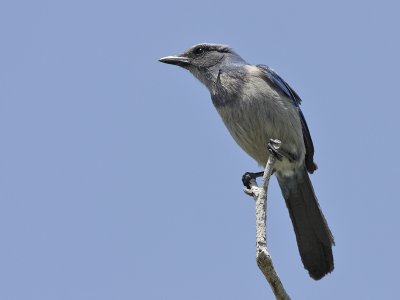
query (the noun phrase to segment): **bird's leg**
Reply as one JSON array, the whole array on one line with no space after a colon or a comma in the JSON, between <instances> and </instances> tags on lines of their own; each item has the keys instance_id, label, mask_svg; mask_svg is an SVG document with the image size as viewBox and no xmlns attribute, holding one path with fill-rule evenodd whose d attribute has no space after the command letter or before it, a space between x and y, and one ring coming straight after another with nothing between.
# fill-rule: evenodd
<instances>
[{"instance_id":1,"label":"bird's leg","mask_svg":"<svg viewBox=\"0 0 400 300\"><path fill-rule=\"evenodd\" d=\"M268 142L267 148L271 154L277 158L278 160L282 160L283 157L287 157L289 153L287 153L280 148L281 142L280 140L274 139L270 139L269 144ZM250 181L253 179L258 179L256 178L261 177L264 175L264 171L260 171L262 172L251 173L253 172L247 172L242 176L242 180L243 184L246 188L250 189ZM273 169L272 174L275 173Z\"/></svg>"},{"instance_id":2,"label":"bird's leg","mask_svg":"<svg viewBox=\"0 0 400 300\"><path fill-rule=\"evenodd\" d=\"M270 140L267 145L267 147L269 151L272 155L274 155L277 160L281 161L284 156L286 156L282 153L282 149L280 148L279 147L281 143L279 140L274 139L270 139Z\"/></svg>"},{"instance_id":3,"label":"bird's leg","mask_svg":"<svg viewBox=\"0 0 400 300\"><path fill-rule=\"evenodd\" d=\"M280 161L284 158L285 158L291 162L296 161L298 160L298 156L295 154L291 152L287 151L281 147L280 149L279 147L281 143L279 140L271 139L270 138L270 142L267 145L267 147L270 153L275 156L276 159Z\"/></svg>"}]
</instances>

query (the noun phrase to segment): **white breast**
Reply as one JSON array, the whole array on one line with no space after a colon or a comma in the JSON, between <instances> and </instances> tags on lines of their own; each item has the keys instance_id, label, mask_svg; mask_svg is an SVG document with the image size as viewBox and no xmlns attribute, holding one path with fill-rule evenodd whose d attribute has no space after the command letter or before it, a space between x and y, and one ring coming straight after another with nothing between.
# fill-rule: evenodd
<instances>
[{"instance_id":1,"label":"white breast","mask_svg":"<svg viewBox=\"0 0 400 300\"><path fill-rule=\"evenodd\" d=\"M217 108L218 111L231 135L243 150L256 160L260 165L265 166L268 159L268 155L267 144L271 138L282 140L282 148L300 157L299 164L303 162L305 150L302 134L302 128L297 108L292 104L290 99L282 97L265 82L261 76L257 76L258 69L256 67L248 66L251 78L247 80L241 96L232 103ZM288 162L284 161L276 164L277 169L288 168ZM221 80L223 85L224 79L222 75Z\"/></svg>"}]
</instances>

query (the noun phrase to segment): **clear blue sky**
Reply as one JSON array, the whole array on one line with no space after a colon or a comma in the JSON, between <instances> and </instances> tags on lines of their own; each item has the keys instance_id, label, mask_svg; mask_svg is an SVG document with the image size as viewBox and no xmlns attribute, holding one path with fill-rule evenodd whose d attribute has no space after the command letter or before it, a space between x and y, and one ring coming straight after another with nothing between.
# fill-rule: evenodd
<instances>
[{"instance_id":1,"label":"clear blue sky","mask_svg":"<svg viewBox=\"0 0 400 300\"><path fill-rule=\"evenodd\" d=\"M300 261L290 220L275 179L271 182L268 215L268 242L277 270L289 293L296 299L393 299L398 292L400 208L399 185L399 122L400 98L398 90L400 59L398 1L249 1L241 4L230 1L61 1L1 1L0 8L0 300L173 299L272 299L272 292L255 264L255 236L254 203L242 193L241 174L258 169L257 165L234 143L213 107L207 90L185 70L159 63L158 58L181 51L198 42L228 43L249 62L268 64L290 83L304 101L302 107L313 137L319 169L312 177L316 192L336 239L334 272L317 283L309 278Z\"/></svg>"}]
</instances>

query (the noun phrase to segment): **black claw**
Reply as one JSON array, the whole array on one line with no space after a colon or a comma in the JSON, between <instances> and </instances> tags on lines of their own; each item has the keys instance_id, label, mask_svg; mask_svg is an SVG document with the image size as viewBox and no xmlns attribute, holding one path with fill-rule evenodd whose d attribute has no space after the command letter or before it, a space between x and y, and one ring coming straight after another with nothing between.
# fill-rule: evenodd
<instances>
[{"instance_id":1,"label":"black claw","mask_svg":"<svg viewBox=\"0 0 400 300\"><path fill-rule=\"evenodd\" d=\"M245 187L249 189L250 187L250 181L252 178L251 174L253 173L247 172L242 176L242 182Z\"/></svg>"},{"instance_id":2,"label":"black claw","mask_svg":"<svg viewBox=\"0 0 400 300\"><path fill-rule=\"evenodd\" d=\"M250 189L250 181L259 177L263 176L264 172L260 172L254 173L250 172L246 172L242 177L242 181L244 186L249 189Z\"/></svg>"}]
</instances>

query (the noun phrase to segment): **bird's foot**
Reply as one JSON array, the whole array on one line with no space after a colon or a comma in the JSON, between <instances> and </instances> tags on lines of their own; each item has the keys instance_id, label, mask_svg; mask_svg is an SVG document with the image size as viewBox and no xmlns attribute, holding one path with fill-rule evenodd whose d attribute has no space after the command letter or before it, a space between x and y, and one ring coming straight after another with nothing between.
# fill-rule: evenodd
<instances>
[{"instance_id":1,"label":"bird's foot","mask_svg":"<svg viewBox=\"0 0 400 300\"><path fill-rule=\"evenodd\" d=\"M281 141L276 139L270 139L270 141L267 145L267 147L270 153L275 156L275 158L279 160L280 161L284 158L286 158L289 162L293 162L298 160L299 159L297 155L284 149L280 148L281 144Z\"/></svg>"},{"instance_id":2,"label":"bird's foot","mask_svg":"<svg viewBox=\"0 0 400 300\"><path fill-rule=\"evenodd\" d=\"M270 139L270 140L267 145L267 147L270 153L275 156L275 158L281 161L284 156L285 155L281 152L283 151L279 149L281 144L281 141L277 139Z\"/></svg>"},{"instance_id":3,"label":"bird's foot","mask_svg":"<svg viewBox=\"0 0 400 300\"><path fill-rule=\"evenodd\" d=\"M262 171L263 172L258 172L254 173L250 172L246 172L242 177L242 181L244 186L248 189L250 189L250 181L254 179L254 180L258 178L263 176L264 172Z\"/></svg>"}]
</instances>

